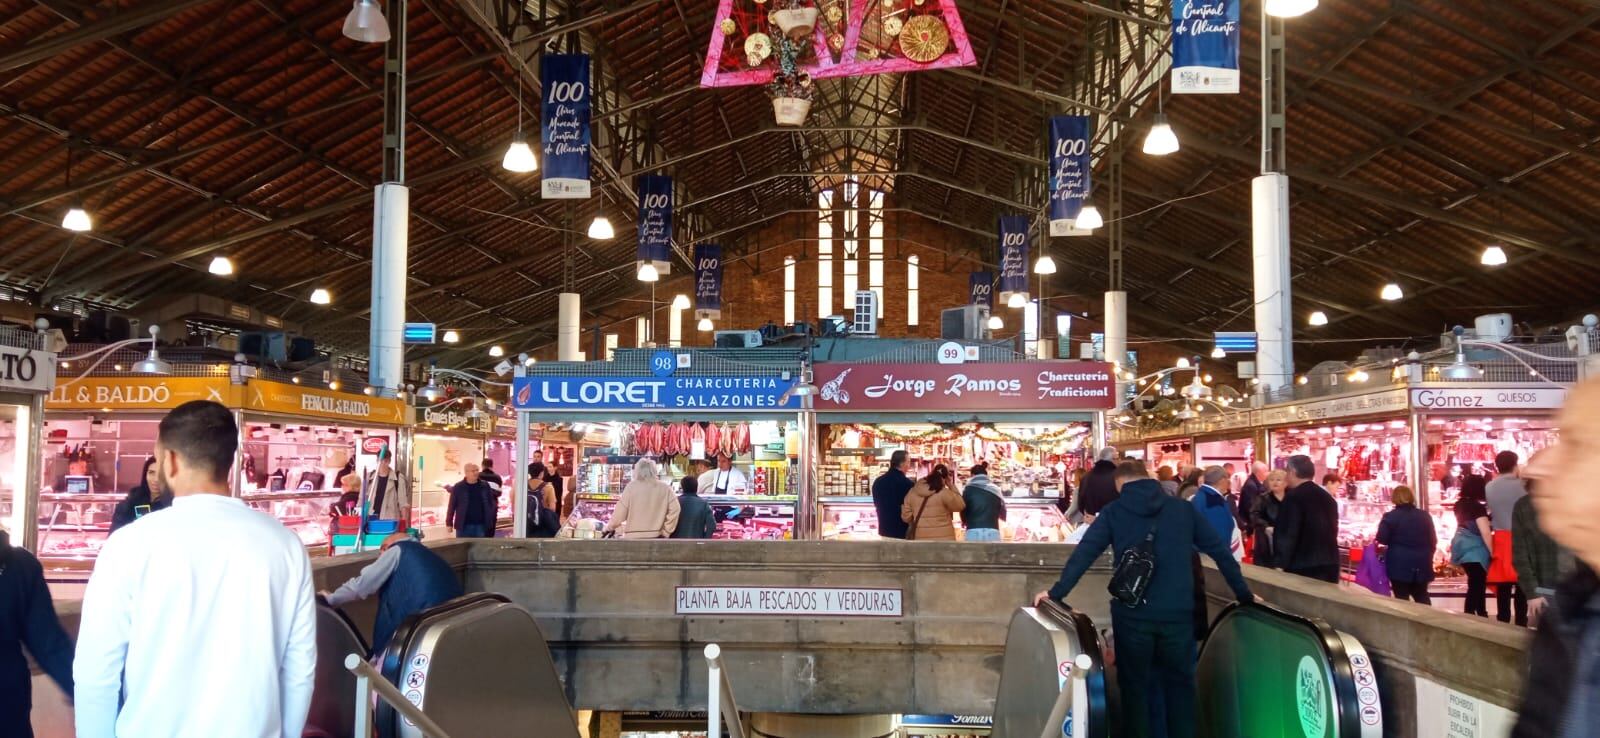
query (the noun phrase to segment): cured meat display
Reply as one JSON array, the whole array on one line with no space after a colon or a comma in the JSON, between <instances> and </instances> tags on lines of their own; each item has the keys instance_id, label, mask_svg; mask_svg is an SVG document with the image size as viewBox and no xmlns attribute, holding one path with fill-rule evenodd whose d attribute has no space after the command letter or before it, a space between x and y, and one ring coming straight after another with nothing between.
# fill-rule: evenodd
<instances>
[{"instance_id":1,"label":"cured meat display","mask_svg":"<svg viewBox=\"0 0 1600 738\"><path fill-rule=\"evenodd\" d=\"M751 432L749 423L676 422L672 423L640 423L624 424L619 435L618 446L622 455L663 457L692 455L697 445L703 447L707 458L719 455L747 456L752 452Z\"/></svg>"}]
</instances>

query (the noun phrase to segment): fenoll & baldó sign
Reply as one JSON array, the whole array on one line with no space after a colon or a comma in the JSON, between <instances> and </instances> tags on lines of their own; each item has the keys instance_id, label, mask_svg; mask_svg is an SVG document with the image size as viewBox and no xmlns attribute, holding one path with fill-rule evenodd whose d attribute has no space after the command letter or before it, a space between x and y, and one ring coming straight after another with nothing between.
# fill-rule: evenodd
<instances>
[{"instance_id":1,"label":"fenoll & bald\u00f3 sign","mask_svg":"<svg viewBox=\"0 0 1600 738\"><path fill-rule=\"evenodd\" d=\"M868 410L929 411L1082 411L1105 410L1116 407L1115 384L1110 363L1059 360L1006 363L923 364L819 363L814 368L814 381L820 389L815 406L818 411Z\"/></svg>"}]
</instances>

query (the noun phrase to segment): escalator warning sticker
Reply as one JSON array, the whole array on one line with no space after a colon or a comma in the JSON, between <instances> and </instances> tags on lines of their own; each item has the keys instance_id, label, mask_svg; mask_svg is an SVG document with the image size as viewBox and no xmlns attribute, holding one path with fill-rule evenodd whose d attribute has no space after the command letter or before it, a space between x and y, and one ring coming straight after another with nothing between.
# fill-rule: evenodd
<instances>
[{"instance_id":1,"label":"escalator warning sticker","mask_svg":"<svg viewBox=\"0 0 1600 738\"><path fill-rule=\"evenodd\" d=\"M1063 679L1070 678L1073 665L1071 661L1062 661L1059 665L1058 670L1060 675Z\"/></svg>"},{"instance_id":2,"label":"escalator warning sticker","mask_svg":"<svg viewBox=\"0 0 1600 738\"><path fill-rule=\"evenodd\" d=\"M406 685L413 689L419 688L425 684L426 676L422 670L413 670L407 675Z\"/></svg>"},{"instance_id":3,"label":"escalator warning sticker","mask_svg":"<svg viewBox=\"0 0 1600 738\"><path fill-rule=\"evenodd\" d=\"M425 653L420 653L415 655L410 663L411 668L414 670L425 670L429 662L429 656Z\"/></svg>"}]
</instances>

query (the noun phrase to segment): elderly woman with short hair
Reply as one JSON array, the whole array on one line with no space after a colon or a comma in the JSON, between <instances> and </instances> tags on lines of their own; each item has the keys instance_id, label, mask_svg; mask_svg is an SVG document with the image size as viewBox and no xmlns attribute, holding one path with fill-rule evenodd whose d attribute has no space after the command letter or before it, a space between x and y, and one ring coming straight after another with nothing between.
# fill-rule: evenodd
<instances>
[{"instance_id":1,"label":"elderly woman with short hair","mask_svg":"<svg viewBox=\"0 0 1600 738\"><path fill-rule=\"evenodd\" d=\"M680 512L680 504L670 485L660 479L659 465L649 459L642 459L634 465L633 478L626 486L610 520L605 527L606 532L621 531L621 537L629 539L649 539L668 538L676 528Z\"/></svg>"}]
</instances>

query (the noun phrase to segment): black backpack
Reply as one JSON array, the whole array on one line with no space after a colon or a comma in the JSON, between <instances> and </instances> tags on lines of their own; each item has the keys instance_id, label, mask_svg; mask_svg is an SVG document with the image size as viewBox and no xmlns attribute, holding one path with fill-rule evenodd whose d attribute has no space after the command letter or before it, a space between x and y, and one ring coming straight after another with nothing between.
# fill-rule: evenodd
<instances>
[{"instance_id":1,"label":"black backpack","mask_svg":"<svg viewBox=\"0 0 1600 738\"><path fill-rule=\"evenodd\" d=\"M1156 569L1156 557L1154 549L1154 541L1157 524L1168 503L1164 501L1155 514L1148 530L1139 543L1125 550L1118 559L1108 585L1108 590L1114 601L1132 609L1144 604L1147 592Z\"/></svg>"}]
</instances>

